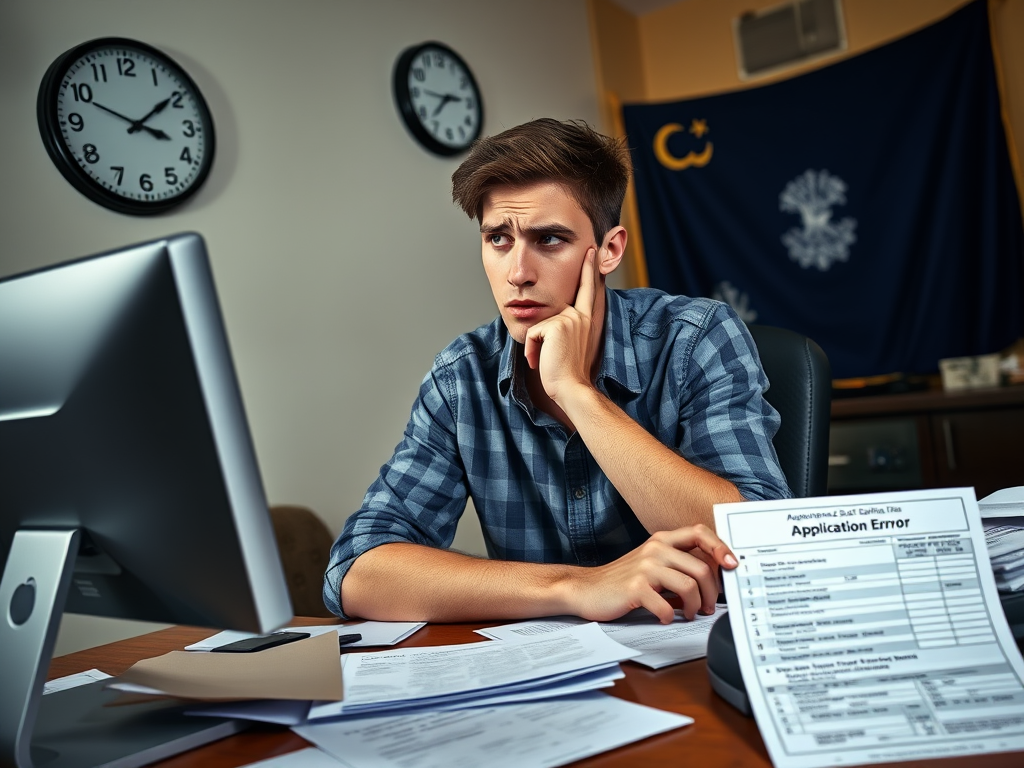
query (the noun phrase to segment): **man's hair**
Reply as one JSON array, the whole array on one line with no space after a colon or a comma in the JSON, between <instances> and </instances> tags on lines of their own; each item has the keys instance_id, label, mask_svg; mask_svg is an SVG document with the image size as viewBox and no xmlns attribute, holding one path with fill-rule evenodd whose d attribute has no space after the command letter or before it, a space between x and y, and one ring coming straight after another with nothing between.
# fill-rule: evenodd
<instances>
[{"instance_id":1,"label":"man's hair","mask_svg":"<svg viewBox=\"0 0 1024 768\"><path fill-rule=\"evenodd\" d=\"M561 121L543 118L514 127L494 136L476 140L469 155L452 176L453 200L471 218L482 219L484 198L493 188L499 186L521 186L548 181L563 185L591 221L598 241L618 223L631 169L629 152L624 141L599 134L581 120Z\"/></svg>"}]
</instances>

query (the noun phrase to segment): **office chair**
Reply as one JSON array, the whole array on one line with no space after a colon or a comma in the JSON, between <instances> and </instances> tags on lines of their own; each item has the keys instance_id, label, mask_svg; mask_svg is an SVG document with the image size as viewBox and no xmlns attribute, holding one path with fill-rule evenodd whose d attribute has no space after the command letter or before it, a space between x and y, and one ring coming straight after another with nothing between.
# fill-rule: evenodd
<instances>
[{"instance_id":1,"label":"office chair","mask_svg":"<svg viewBox=\"0 0 1024 768\"><path fill-rule=\"evenodd\" d=\"M813 340L792 331L770 326L748 325L770 386L764 397L781 415L781 425L773 441L780 464L794 497L800 498L825 495L827 486L831 391L831 371L827 356ZM708 637L707 665L711 686L721 697L748 716L751 712L736 654L730 621L716 621Z\"/></svg>"},{"instance_id":2,"label":"office chair","mask_svg":"<svg viewBox=\"0 0 1024 768\"><path fill-rule=\"evenodd\" d=\"M270 507L271 519L294 612L298 616L333 618L333 614L325 607L322 597L323 579L334 538L321 518L309 508L292 505L276 505Z\"/></svg>"},{"instance_id":3,"label":"office chair","mask_svg":"<svg viewBox=\"0 0 1024 768\"><path fill-rule=\"evenodd\" d=\"M780 464L795 498L826 495L831 394L831 370L826 354L813 340L789 330L769 326L749 325L750 330L770 385L764 397L782 416L781 426L773 441Z\"/></svg>"}]
</instances>

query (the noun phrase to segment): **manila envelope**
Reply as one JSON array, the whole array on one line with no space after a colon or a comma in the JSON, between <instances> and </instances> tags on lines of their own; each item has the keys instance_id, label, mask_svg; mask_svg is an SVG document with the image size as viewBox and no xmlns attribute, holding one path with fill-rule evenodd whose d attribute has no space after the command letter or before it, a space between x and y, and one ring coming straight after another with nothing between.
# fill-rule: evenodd
<instances>
[{"instance_id":1,"label":"manila envelope","mask_svg":"<svg viewBox=\"0 0 1024 768\"><path fill-rule=\"evenodd\" d=\"M153 688L175 698L205 700L287 699L300 700L339 701L343 699L342 676L337 634L331 632L252 653L228 653L175 651L138 662L111 682L128 683Z\"/></svg>"}]
</instances>

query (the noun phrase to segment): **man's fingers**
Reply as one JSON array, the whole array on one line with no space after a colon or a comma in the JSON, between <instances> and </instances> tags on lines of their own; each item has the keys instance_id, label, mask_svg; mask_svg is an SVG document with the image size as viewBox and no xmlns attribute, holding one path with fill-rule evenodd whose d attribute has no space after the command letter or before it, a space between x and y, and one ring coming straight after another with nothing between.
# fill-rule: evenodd
<instances>
[{"instance_id":1,"label":"man's fingers","mask_svg":"<svg viewBox=\"0 0 1024 768\"><path fill-rule=\"evenodd\" d=\"M666 599L653 589L650 589L640 596L640 602L643 608L656 616L662 624L669 624L674 620L675 616L673 608Z\"/></svg>"},{"instance_id":2,"label":"man's fingers","mask_svg":"<svg viewBox=\"0 0 1024 768\"><path fill-rule=\"evenodd\" d=\"M524 344L524 355L530 368L537 369L539 365L541 347L544 339L544 324L543 322L530 328L527 332Z\"/></svg>"},{"instance_id":3,"label":"man's fingers","mask_svg":"<svg viewBox=\"0 0 1024 768\"><path fill-rule=\"evenodd\" d=\"M696 547L712 557L716 563L727 569L732 569L738 566L738 562L735 556L726 544L709 528L701 523L694 526L682 528L667 532L670 543L674 546L685 551Z\"/></svg>"},{"instance_id":4,"label":"man's fingers","mask_svg":"<svg viewBox=\"0 0 1024 768\"><path fill-rule=\"evenodd\" d=\"M596 298L596 267L597 253L595 248L589 248L582 264L580 284L574 306L577 311L588 318L592 317Z\"/></svg>"}]
</instances>

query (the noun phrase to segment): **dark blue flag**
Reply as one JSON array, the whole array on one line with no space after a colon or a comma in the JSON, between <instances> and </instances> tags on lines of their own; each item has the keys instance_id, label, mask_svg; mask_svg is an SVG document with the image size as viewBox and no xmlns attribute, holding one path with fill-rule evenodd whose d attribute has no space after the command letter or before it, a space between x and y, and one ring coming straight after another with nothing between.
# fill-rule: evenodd
<instances>
[{"instance_id":1,"label":"dark blue flag","mask_svg":"<svg viewBox=\"0 0 1024 768\"><path fill-rule=\"evenodd\" d=\"M625 128L633 154L640 222L651 285L676 294L711 296L728 301L750 322L789 328L814 338L828 354L835 378L937 372L939 358L997 352L1024 335L1024 234L1000 110L985 1L975 1L943 20L895 42L787 81L726 94L671 103L624 106Z\"/></svg>"}]
</instances>

